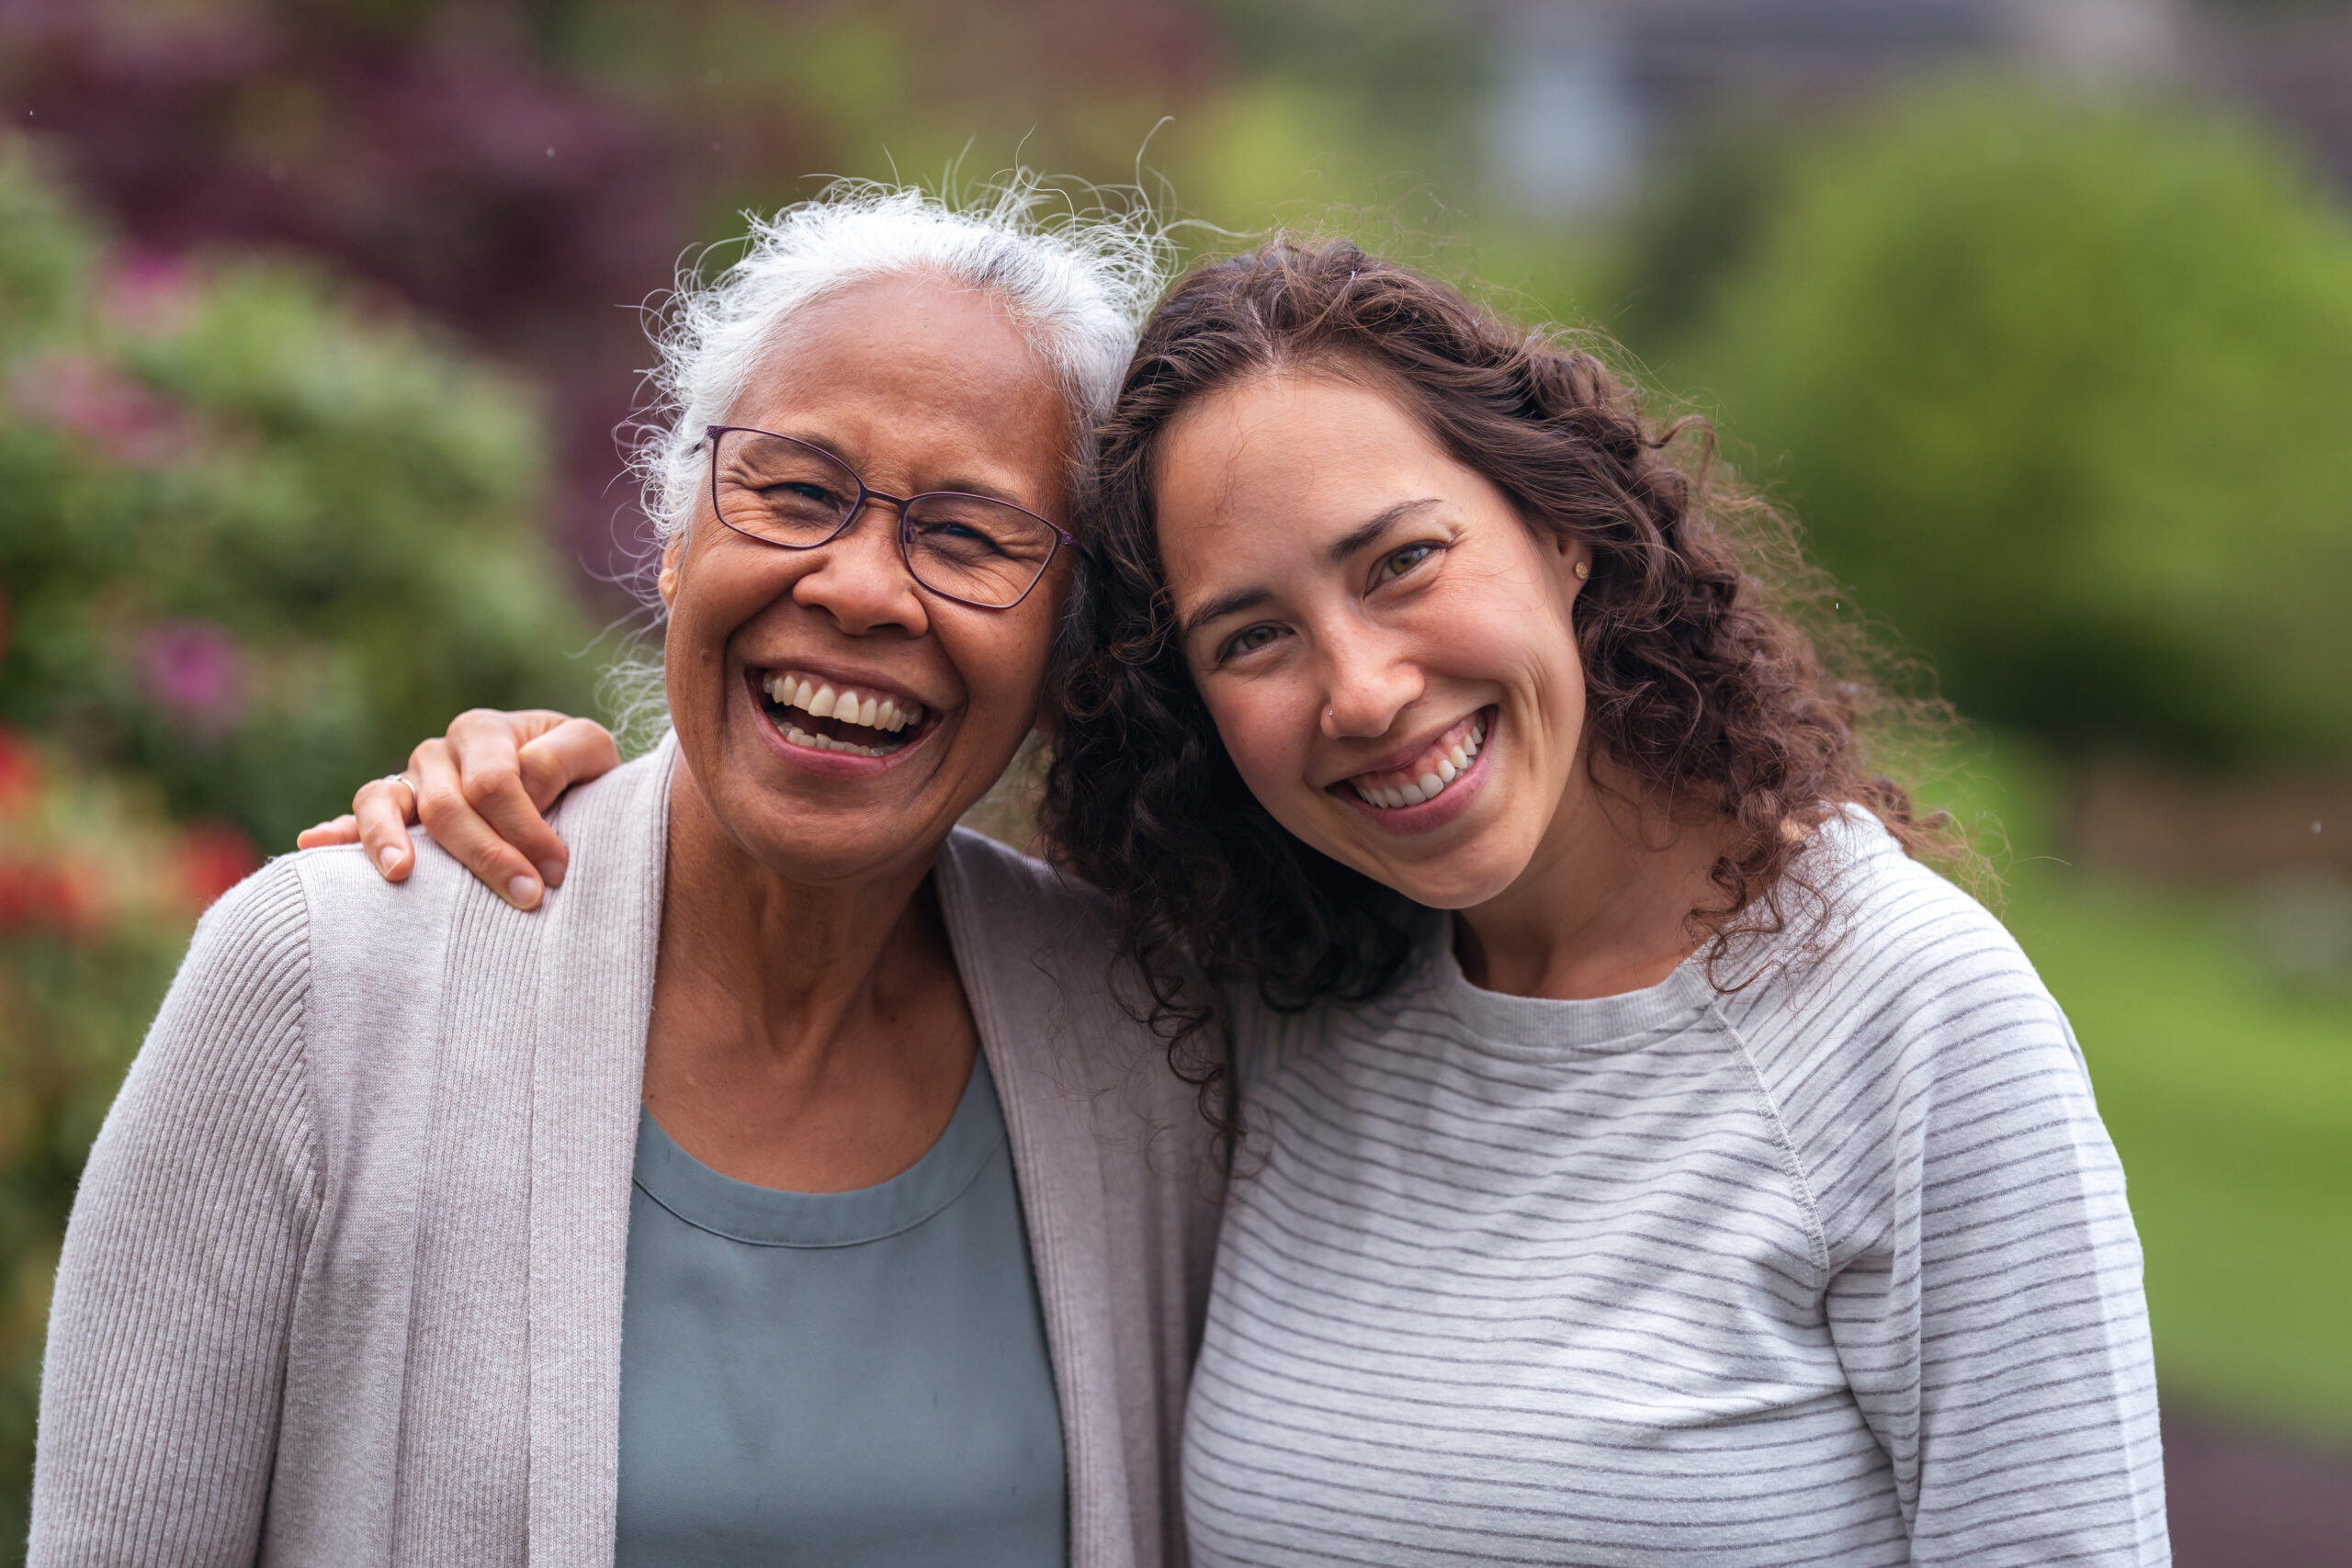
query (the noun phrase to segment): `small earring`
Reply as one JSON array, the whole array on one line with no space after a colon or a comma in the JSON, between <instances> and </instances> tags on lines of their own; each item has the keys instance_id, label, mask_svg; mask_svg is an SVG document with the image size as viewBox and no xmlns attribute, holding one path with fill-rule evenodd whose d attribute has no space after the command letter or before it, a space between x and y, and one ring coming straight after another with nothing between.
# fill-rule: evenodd
<instances>
[{"instance_id":1,"label":"small earring","mask_svg":"<svg viewBox=\"0 0 2352 1568\"><path fill-rule=\"evenodd\" d=\"M1575 576L1581 581L1589 579L1590 575L1590 568L1588 562L1579 560L1575 563L1573 568Z\"/></svg>"}]
</instances>

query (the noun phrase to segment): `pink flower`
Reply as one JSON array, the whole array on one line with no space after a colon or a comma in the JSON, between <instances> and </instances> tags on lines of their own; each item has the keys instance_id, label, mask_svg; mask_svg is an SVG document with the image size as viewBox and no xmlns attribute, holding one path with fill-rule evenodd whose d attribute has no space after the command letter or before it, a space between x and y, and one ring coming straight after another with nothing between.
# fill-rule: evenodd
<instances>
[{"instance_id":1,"label":"pink flower","mask_svg":"<svg viewBox=\"0 0 2352 1568\"><path fill-rule=\"evenodd\" d=\"M149 628L140 640L136 668L143 694L183 726L205 736L217 736L232 728L243 711L247 693L242 651L230 633L209 621L185 620L160 623Z\"/></svg>"},{"instance_id":2,"label":"pink flower","mask_svg":"<svg viewBox=\"0 0 2352 1568\"><path fill-rule=\"evenodd\" d=\"M196 280L192 270L178 258L156 252L135 253L121 259L110 273L101 296L108 314L123 324L145 334L169 336L180 331L193 315L197 302Z\"/></svg>"},{"instance_id":3,"label":"pink flower","mask_svg":"<svg viewBox=\"0 0 2352 1568\"><path fill-rule=\"evenodd\" d=\"M176 457L188 446L188 421L181 407L132 379L107 361L88 355L55 352L19 363L11 378L11 398L22 418L70 432L100 445L119 460L141 466L158 466Z\"/></svg>"}]
</instances>

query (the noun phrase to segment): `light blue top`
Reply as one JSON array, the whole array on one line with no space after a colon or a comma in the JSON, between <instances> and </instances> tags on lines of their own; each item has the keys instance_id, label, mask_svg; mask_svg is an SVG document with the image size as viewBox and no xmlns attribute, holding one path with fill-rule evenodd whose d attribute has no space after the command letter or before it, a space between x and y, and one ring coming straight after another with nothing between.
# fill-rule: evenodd
<instances>
[{"instance_id":1,"label":"light blue top","mask_svg":"<svg viewBox=\"0 0 2352 1568\"><path fill-rule=\"evenodd\" d=\"M1057 1394L1001 1106L985 1061L978 1058L948 1128L914 1166L878 1186L841 1193L797 1194L737 1181L699 1163L643 1113L635 1163L623 1323L616 1568L802 1563L835 1568L1061 1568L1068 1559L1064 1459Z\"/></svg>"}]
</instances>

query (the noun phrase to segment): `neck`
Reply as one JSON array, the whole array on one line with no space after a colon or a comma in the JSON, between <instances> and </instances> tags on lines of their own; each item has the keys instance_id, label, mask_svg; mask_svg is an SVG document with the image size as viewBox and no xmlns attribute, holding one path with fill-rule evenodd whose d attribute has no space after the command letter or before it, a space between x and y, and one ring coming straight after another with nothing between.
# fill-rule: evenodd
<instances>
[{"instance_id":1,"label":"neck","mask_svg":"<svg viewBox=\"0 0 2352 1568\"><path fill-rule=\"evenodd\" d=\"M1720 852L1721 832L1711 823L1680 821L1619 769L1579 763L1533 859L1505 893L1456 917L1456 951L1472 983L1508 994L1567 999L1611 996L1656 985L1667 977L1699 944L1688 917L1715 892L1708 875Z\"/></svg>"},{"instance_id":2,"label":"neck","mask_svg":"<svg viewBox=\"0 0 2352 1568\"><path fill-rule=\"evenodd\" d=\"M872 1027L900 1013L907 998L935 987L943 970L953 976L953 960L936 904L920 897L937 847L931 843L853 882L799 883L756 860L719 824L683 765L671 793L671 848L661 919L661 956L656 964L656 1014L669 1007L662 1025L678 1025L680 1010L695 1016L692 1034L661 1026L660 1036L703 1050L760 1055L770 1075L818 1080L842 1053L872 1055L874 1040L895 1032Z\"/></svg>"},{"instance_id":3,"label":"neck","mask_svg":"<svg viewBox=\"0 0 2352 1568\"><path fill-rule=\"evenodd\" d=\"M682 763L673 782L668 872L644 1084L644 1101L671 1134L705 1162L741 1179L804 1190L833 1190L881 1181L913 1161L944 1126L967 1078L977 1044L939 908L924 886L938 846L923 843L863 878L815 885L798 882L761 863L722 828Z\"/></svg>"}]
</instances>

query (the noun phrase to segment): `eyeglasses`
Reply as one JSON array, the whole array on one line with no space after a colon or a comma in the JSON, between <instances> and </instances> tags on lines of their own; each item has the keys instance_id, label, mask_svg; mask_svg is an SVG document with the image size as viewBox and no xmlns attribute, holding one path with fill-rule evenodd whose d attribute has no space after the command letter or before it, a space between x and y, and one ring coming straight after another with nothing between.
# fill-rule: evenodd
<instances>
[{"instance_id":1,"label":"eyeglasses","mask_svg":"<svg viewBox=\"0 0 2352 1568\"><path fill-rule=\"evenodd\" d=\"M786 548L807 549L828 543L849 529L871 502L898 508L899 546L910 572L919 584L942 597L978 607L1002 609L1019 604L1034 588L1061 547L1078 543L1072 534L1006 501L946 491L900 499L872 491L842 459L805 441L744 427L709 426L705 434L711 450L711 494L719 521L750 538Z\"/></svg>"}]
</instances>

